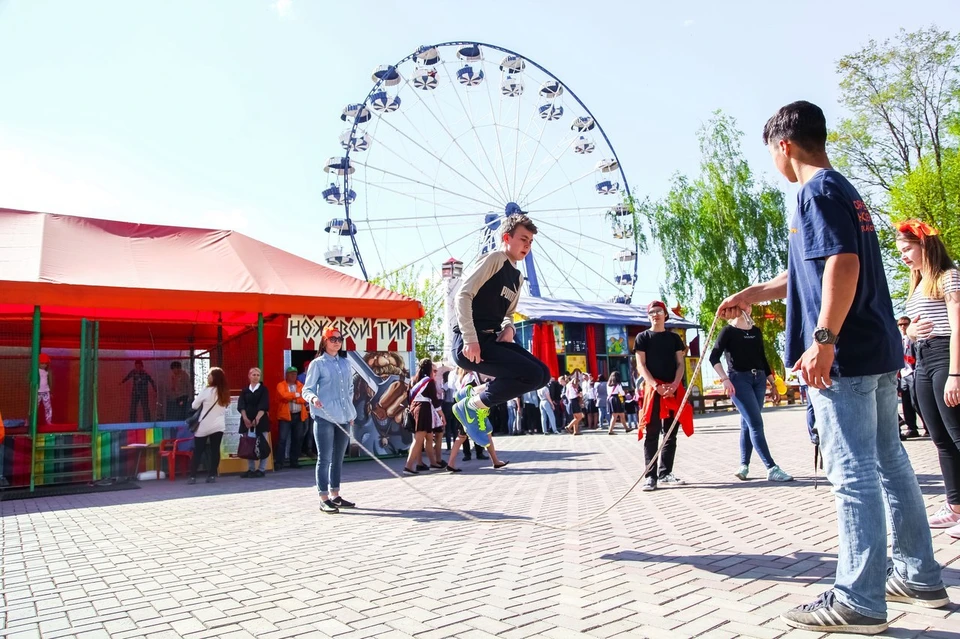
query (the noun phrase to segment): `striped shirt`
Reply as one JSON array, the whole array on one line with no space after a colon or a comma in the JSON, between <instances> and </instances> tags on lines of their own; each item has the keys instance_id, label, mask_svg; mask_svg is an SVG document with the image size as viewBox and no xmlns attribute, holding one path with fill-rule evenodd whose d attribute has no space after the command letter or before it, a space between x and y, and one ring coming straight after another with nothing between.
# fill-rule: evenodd
<instances>
[{"instance_id":1,"label":"striped shirt","mask_svg":"<svg viewBox=\"0 0 960 639\"><path fill-rule=\"evenodd\" d=\"M914 319L919 315L923 319L932 320L934 327L929 337L950 337L950 327L948 317L947 303L945 299L932 299L924 296L918 286L908 300L905 309L908 316ZM952 269L943 273L941 281L944 295L960 292L960 271Z\"/></svg>"}]
</instances>

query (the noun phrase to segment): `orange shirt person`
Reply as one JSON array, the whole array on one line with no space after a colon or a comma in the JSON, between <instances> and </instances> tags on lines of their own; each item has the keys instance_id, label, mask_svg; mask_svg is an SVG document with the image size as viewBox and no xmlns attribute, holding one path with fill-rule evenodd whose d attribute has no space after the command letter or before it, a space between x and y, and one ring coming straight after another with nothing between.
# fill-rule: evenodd
<instances>
[{"instance_id":1,"label":"orange shirt person","mask_svg":"<svg viewBox=\"0 0 960 639\"><path fill-rule=\"evenodd\" d=\"M286 369L284 380L277 384L277 393L281 399L278 412L279 439L278 444L274 451L274 470L280 470L286 463L292 468L299 468L299 461L302 451L302 445L307 426L309 422L307 405L302 396L303 384L298 379L298 369L293 366ZM289 446L289 457L287 454Z\"/></svg>"}]
</instances>

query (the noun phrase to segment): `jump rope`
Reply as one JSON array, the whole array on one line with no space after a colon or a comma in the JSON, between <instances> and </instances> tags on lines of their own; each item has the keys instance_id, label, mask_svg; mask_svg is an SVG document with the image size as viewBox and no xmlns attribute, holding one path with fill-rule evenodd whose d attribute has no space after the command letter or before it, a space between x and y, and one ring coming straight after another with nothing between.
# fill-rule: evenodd
<instances>
[{"instance_id":1,"label":"jump rope","mask_svg":"<svg viewBox=\"0 0 960 639\"><path fill-rule=\"evenodd\" d=\"M434 504L436 509L450 512L470 521L489 524L520 524L560 531L573 531L605 515L618 505L631 494L657 464L663 449L677 427L683 410L688 402L694 385L690 383L669 428L664 432L661 443L655 455L634 483L618 498L602 510L567 526L556 525L531 519L507 518L483 518L446 503L413 484L408 477L404 477L389 466L360 442L356 442L359 448L391 475L402 482L409 490L418 494ZM706 352L706 346L712 344L719 317L715 316L707 335L703 351ZM317 409L325 419L333 424L349 437L349 431L331 417L323 407ZM690 379L695 379L701 368L704 360L700 357ZM750 319L744 311L744 317Z\"/></svg>"}]
</instances>

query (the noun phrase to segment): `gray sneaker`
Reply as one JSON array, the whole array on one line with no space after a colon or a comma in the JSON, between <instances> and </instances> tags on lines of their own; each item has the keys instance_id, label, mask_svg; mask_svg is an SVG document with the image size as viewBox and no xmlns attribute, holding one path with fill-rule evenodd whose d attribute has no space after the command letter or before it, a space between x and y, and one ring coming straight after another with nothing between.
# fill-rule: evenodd
<instances>
[{"instance_id":1,"label":"gray sneaker","mask_svg":"<svg viewBox=\"0 0 960 639\"><path fill-rule=\"evenodd\" d=\"M873 618L862 615L836 600L833 591L829 590L818 597L814 602L794 608L782 614L781 619L790 627L822 633L829 632L838 632L873 635L883 632L889 627L886 619Z\"/></svg>"},{"instance_id":2,"label":"gray sneaker","mask_svg":"<svg viewBox=\"0 0 960 639\"><path fill-rule=\"evenodd\" d=\"M788 482L793 481L793 477L782 470L779 466L776 465L769 469L767 479L774 482Z\"/></svg>"},{"instance_id":3,"label":"gray sneaker","mask_svg":"<svg viewBox=\"0 0 960 639\"><path fill-rule=\"evenodd\" d=\"M657 479L654 477L647 477L642 487L642 491L647 492L656 490L657 486Z\"/></svg>"},{"instance_id":4,"label":"gray sneaker","mask_svg":"<svg viewBox=\"0 0 960 639\"><path fill-rule=\"evenodd\" d=\"M670 485L685 485L685 482L677 477L673 473L669 473L659 478L659 483Z\"/></svg>"},{"instance_id":5,"label":"gray sneaker","mask_svg":"<svg viewBox=\"0 0 960 639\"><path fill-rule=\"evenodd\" d=\"M946 589L941 585L938 589L921 591L913 588L895 574L892 568L888 568L885 590L885 597L887 601L907 603L926 608L940 608L948 605L950 601Z\"/></svg>"},{"instance_id":6,"label":"gray sneaker","mask_svg":"<svg viewBox=\"0 0 960 639\"><path fill-rule=\"evenodd\" d=\"M734 476L742 481L746 481L748 478L749 466L744 464L745 465L741 465L738 471Z\"/></svg>"}]
</instances>

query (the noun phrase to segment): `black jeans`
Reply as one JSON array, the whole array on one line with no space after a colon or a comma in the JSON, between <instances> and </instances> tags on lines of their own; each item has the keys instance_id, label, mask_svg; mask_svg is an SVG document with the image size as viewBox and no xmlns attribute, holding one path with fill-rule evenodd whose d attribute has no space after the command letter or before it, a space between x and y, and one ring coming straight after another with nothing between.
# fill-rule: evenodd
<instances>
[{"instance_id":1,"label":"black jeans","mask_svg":"<svg viewBox=\"0 0 960 639\"><path fill-rule=\"evenodd\" d=\"M660 415L660 394L655 394L650 422L646 427L644 439L645 466L649 466L655 456L660 445L660 437L664 429L668 428L673 419L673 413L665 424ZM677 444L677 437L680 427L679 422L664 446L660 456L658 469L652 468L645 473L646 477L662 478L667 475L672 473L675 459Z\"/></svg>"},{"instance_id":2,"label":"black jeans","mask_svg":"<svg viewBox=\"0 0 960 639\"><path fill-rule=\"evenodd\" d=\"M914 385L913 375L909 378L900 380L901 399L903 418L909 432L914 433L918 433L917 411L914 405L915 395L913 387Z\"/></svg>"},{"instance_id":3,"label":"black jeans","mask_svg":"<svg viewBox=\"0 0 960 639\"><path fill-rule=\"evenodd\" d=\"M520 396L529 391L539 389L549 381L550 375L549 369L526 349L513 342L497 342L496 335L489 333L480 333L479 338L481 353L481 360L478 364L467 360L462 353L464 343L461 333L454 331L453 352L457 365L467 370L494 377L481 395L481 400L488 408Z\"/></svg>"},{"instance_id":4,"label":"black jeans","mask_svg":"<svg viewBox=\"0 0 960 639\"><path fill-rule=\"evenodd\" d=\"M190 467L189 476L195 478L199 469L201 462L205 461L204 466L207 470L208 477L217 477L220 460L221 443L224 432L218 432L205 436L195 436L194 441L194 449ZM203 460L205 452L207 459Z\"/></svg>"},{"instance_id":5,"label":"black jeans","mask_svg":"<svg viewBox=\"0 0 960 639\"><path fill-rule=\"evenodd\" d=\"M960 406L948 407L944 400L943 394L948 377L950 356L949 337L935 337L930 339L917 341L917 361L914 384L920 410L925 425L937 449L945 486L948 504L960 506Z\"/></svg>"},{"instance_id":6,"label":"black jeans","mask_svg":"<svg viewBox=\"0 0 960 639\"><path fill-rule=\"evenodd\" d=\"M301 420L300 413L295 413L290 421L280 420L278 424L279 431L278 442L274 450L274 465L282 467L288 463L291 467L297 464L302 452L302 446L306 430L306 423ZM289 458L286 452L289 442Z\"/></svg>"}]
</instances>

